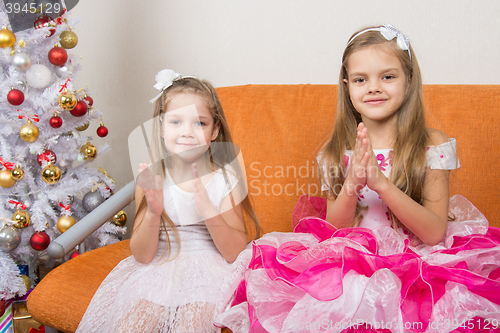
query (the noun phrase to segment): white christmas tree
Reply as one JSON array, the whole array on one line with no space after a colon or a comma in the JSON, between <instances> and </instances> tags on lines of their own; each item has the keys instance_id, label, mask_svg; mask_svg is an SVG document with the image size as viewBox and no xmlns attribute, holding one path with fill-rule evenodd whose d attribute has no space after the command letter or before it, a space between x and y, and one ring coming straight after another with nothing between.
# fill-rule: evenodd
<instances>
[{"instance_id":1,"label":"white christmas tree","mask_svg":"<svg viewBox=\"0 0 500 333\"><path fill-rule=\"evenodd\" d=\"M114 192L114 181L102 168L91 168L88 163L109 150L109 145L103 144L97 148L91 144L93 138L78 134L89 126L95 126L97 135L103 137L107 135L107 128L103 125L101 113L95 108L88 88L74 87L72 80L79 71L78 56L70 53L78 39L72 27L79 22L77 18L70 18L63 7L52 18L47 15L43 6L30 8L24 14L37 16L32 28L19 31L12 27L12 11L17 9L6 3L0 3L0 45L0 254L0 301L23 295L35 280L35 271L39 258L44 255L50 242L95 208ZM105 224L85 240L84 248L88 250L116 242L125 231L124 224L127 215L120 211L110 222ZM19 268L29 267L29 280ZM19 14L23 14L23 7L17 7ZM53 10L58 3L52 3ZM70 253L64 259L69 259Z\"/></svg>"}]
</instances>

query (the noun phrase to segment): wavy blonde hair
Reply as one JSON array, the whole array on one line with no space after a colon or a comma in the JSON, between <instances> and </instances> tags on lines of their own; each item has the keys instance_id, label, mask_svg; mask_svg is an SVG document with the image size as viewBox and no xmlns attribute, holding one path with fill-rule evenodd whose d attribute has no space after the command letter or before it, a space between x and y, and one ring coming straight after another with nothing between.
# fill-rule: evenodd
<instances>
[{"instance_id":1,"label":"wavy blonde hair","mask_svg":"<svg viewBox=\"0 0 500 333\"><path fill-rule=\"evenodd\" d=\"M155 101L153 119L152 138L158 138L158 140L151 140L151 150L153 161L161 161L152 165L152 175L160 175L163 179L166 175L166 168L173 166L174 161L165 146L161 134L161 117L165 112L168 104L176 94L195 94L203 98L214 120L214 128L218 128L218 133L213 142L233 143L226 118L218 96L213 86L207 81L191 77L187 77L174 80L171 86L164 90L160 97ZM221 169L225 179L229 182L227 165L231 164L231 172L235 173L236 179L241 180L245 179L238 163L231 163L237 159L237 153L233 144L226 144L222 145L210 145L206 153L207 160L215 170ZM241 203L245 217L249 219L251 223L244 223L247 239L255 239L261 235L261 228L259 220L254 210L248 194ZM180 237L176 226L164 209L161 216L161 229L165 231L171 231L175 237L180 251ZM139 205L136 215L145 208L147 204L144 195ZM240 193L247 193L246 183L239 181L237 185L241 188ZM165 232L168 246L168 259L171 254L170 238L169 232ZM136 221L134 221L134 232L142 221L135 226ZM234 209L235 203L231 193L231 200Z\"/></svg>"},{"instance_id":2,"label":"wavy blonde hair","mask_svg":"<svg viewBox=\"0 0 500 333\"><path fill-rule=\"evenodd\" d=\"M397 124L395 141L392 156L392 168L389 179L403 192L421 205L423 201L423 189L426 166L426 148L429 143L429 135L425 120L421 73L414 51L410 46L409 52L399 48L395 38L389 41L378 31L367 31L352 39L365 28L352 35L350 41L343 54L341 71L339 76L337 109L335 124L330 138L322 147L320 152L321 156L319 163L320 168L326 167L328 176L320 181L326 182L330 189L326 196L336 198L340 192L333 190L341 188L346 176L346 167L344 163L344 153L346 149L354 150L358 124L362 121L360 113L355 109L351 101L347 84L343 81L348 79L347 69L349 58L352 54L362 49L375 45L388 46L390 50L400 61L407 81L407 86L402 104L397 111ZM358 226L362 218L362 213L365 208L357 204L354 226ZM390 212L391 219L394 227L406 227Z\"/></svg>"}]
</instances>

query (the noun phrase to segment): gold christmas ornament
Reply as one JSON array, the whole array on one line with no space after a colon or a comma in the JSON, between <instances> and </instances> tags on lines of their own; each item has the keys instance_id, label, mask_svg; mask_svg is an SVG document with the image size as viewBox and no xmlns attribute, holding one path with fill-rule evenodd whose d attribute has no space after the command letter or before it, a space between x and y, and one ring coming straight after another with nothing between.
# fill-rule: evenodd
<instances>
[{"instance_id":1,"label":"gold christmas ornament","mask_svg":"<svg viewBox=\"0 0 500 333\"><path fill-rule=\"evenodd\" d=\"M53 184L57 183L60 179L62 174L61 175L61 170L56 166L52 164L49 163L42 171L41 176L44 181L49 184Z\"/></svg>"},{"instance_id":2,"label":"gold christmas ornament","mask_svg":"<svg viewBox=\"0 0 500 333\"><path fill-rule=\"evenodd\" d=\"M19 130L19 134L22 140L26 142L31 143L37 140L39 135L39 130L34 124L33 125L29 119L27 123L27 124L23 125Z\"/></svg>"},{"instance_id":3,"label":"gold christmas ornament","mask_svg":"<svg viewBox=\"0 0 500 333\"><path fill-rule=\"evenodd\" d=\"M63 233L66 231L75 224L76 224L76 221L74 217L70 216L66 216L62 215L58 220L56 225L58 230L62 233Z\"/></svg>"},{"instance_id":4,"label":"gold christmas ornament","mask_svg":"<svg viewBox=\"0 0 500 333\"><path fill-rule=\"evenodd\" d=\"M121 227L125 226L126 223L128 218L126 213L122 210L117 213L111 218L110 222L116 225Z\"/></svg>"},{"instance_id":5,"label":"gold christmas ornament","mask_svg":"<svg viewBox=\"0 0 500 333\"><path fill-rule=\"evenodd\" d=\"M18 208L14 214L12 215L11 220L15 221L14 226L15 227L19 229L23 229L31 225L31 218L30 214L26 211L22 209Z\"/></svg>"},{"instance_id":6,"label":"gold christmas ornament","mask_svg":"<svg viewBox=\"0 0 500 333\"><path fill-rule=\"evenodd\" d=\"M0 172L0 186L4 188L9 188L13 186L16 182L16 181L12 176L12 172L9 170L3 170L1 171Z\"/></svg>"},{"instance_id":7,"label":"gold christmas ornament","mask_svg":"<svg viewBox=\"0 0 500 333\"><path fill-rule=\"evenodd\" d=\"M11 31L5 28L1 30L0 31L0 46L1 48L12 47L14 46L16 42L16 38L14 33Z\"/></svg>"},{"instance_id":8,"label":"gold christmas ornament","mask_svg":"<svg viewBox=\"0 0 500 333\"><path fill-rule=\"evenodd\" d=\"M60 41L60 45L65 49L70 49L74 48L77 44L78 42L78 38L76 34L72 31L64 31L59 35Z\"/></svg>"},{"instance_id":9,"label":"gold christmas ornament","mask_svg":"<svg viewBox=\"0 0 500 333\"><path fill-rule=\"evenodd\" d=\"M17 166L11 171L11 175L14 180L18 181L22 179L23 179L24 175L24 171L21 167Z\"/></svg>"},{"instance_id":10,"label":"gold christmas ornament","mask_svg":"<svg viewBox=\"0 0 500 333\"><path fill-rule=\"evenodd\" d=\"M20 275L21 279L22 278L24 285L25 283L26 289L27 290L31 289L31 281L29 277L25 275Z\"/></svg>"},{"instance_id":11,"label":"gold christmas ornament","mask_svg":"<svg viewBox=\"0 0 500 333\"><path fill-rule=\"evenodd\" d=\"M97 153L97 151L96 147L89 142L86 143L86 144L81 147L80 152L83 155L84 159L84 160L88 161L92 160L96 157Z\"/></svg>"},{"instance_id":12,"label":"gold christmas ornament","mask_svg":"<svg viewBox=\"0 0 500 333\"><path fill-rule=\"evenodd\" d=\"M78 101L76 95L70 92L66 91L59 96L58 100L59 106L65 110L70 110L74 109Z\"/></svg>"},{"instance_id":13,"label":"gold christmas ornament","mask_svg":"<svg viewBox=\"0 0 500 333\"><path fill-rule=\"evenodd\" d=\"M86 122L85 124L81 126L76 128L76 130L81 131L85 131L89 126L89 122Z\"/></svg>"}]
</instances>

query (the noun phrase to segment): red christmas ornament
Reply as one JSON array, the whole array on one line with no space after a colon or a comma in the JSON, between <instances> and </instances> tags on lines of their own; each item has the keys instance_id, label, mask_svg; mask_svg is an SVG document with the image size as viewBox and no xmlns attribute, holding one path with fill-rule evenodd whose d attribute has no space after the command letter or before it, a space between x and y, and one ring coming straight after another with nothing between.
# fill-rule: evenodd
<instances>
[{"instance_id":1,"label":"red christmas ornament","mask_svg":"<svg viewBox=\"0 0 500 333\"><path fill-rule=\"evenodd\" d=\"M32 327L29 329L28 333L45 333L45 326L42 325L37 328L39 329L36 329Z\"/></svg>"},{"instance_id":2,"label":"red christmas ornament","mask_svg":"<svg viewBox=\"0 0 500 333\"><path fill-rule=\"evenodd\" d=\"M49 22L53 21L52 17L45 15L43 15L39 17L34 21L34 28L37 29L43 28L45 23L49 23ZM50 30L49 28L50 34L45 37L49 37L53 36L56 30L55 28L51 28Z\"/></svg>"},{"instance_id":3,"label":"red christmas ornament","mask_svg":"<svg viewBox=\"0 0 500 333\"><path fill-rule=\"evenodd\" d=\"M7 98L8 102L13 105L17 106L22 104L24 101L24 94L21 90L15 89L13 89L8 93Z\"/></svg>"},{"instance_id":4,"label":"red christmas ornament","mask_svg":"<svg viewBox=\"0 0 500 333\"><path fill-rule=\"evenodd\" d=\"M85 101L87 102L88 106L93 106L93 100L90 96L86 95L84 98Z\"/></svg>"},{"instance_id":5,"label":"red christmas ornament","mask_svg":"<svg viewBox=\"0 0 500 333\"><path fill-rule=\"evenodd\" d=\"M78 102L74 108L70 111L71 114L76 117L80 117L85 115L87 111L87 104L83 101L78 101Z\"/></svg>"},{"instance_id":6,"label":"red christmas ornament","mask_svg":"<svg viewBox=\"0 0 500 333\"><path fill-rule=\"evenodd\" d=\"M50 118L50 120L49 122L51 127L56 128L57 128L61 127L63 122L61 118L56 114L58 113L54 113L54 116Z\"/></svg>"},{"instance_id":7,"label":"red christmas ornament","mask_svg":"<svg viewBox=\"0 0 500 333\"><path fill-rule=\"evenodd\" d=\"M38 155L37 160L39 165L42 166L42 161L46 161L48 163L55 164L57 160L56 154L53 151L49 150L45 150L43 154Z\"/></svg>"},{"instance_id":8,"label":"red christmas ornament","mask_svg":"<svg viewBox=\"0 0 500 333\"><path fill-rule=\"evenodd\" d=\"M106 137L108 133L108 131L107 127L104 126L102 122L101 124L96 131L97 135L100 137Z\"/></svg>"},{"instance_id":9,"label":"red christmas ornament","mask_svg":"<svg viewBox=\"0 0 500 333\"><path fill-rule=\"evenodd\" d=\"M0 316L1 318L4 314L6 309L6 305L4 300L0 300Z\"/></svg>"},{"instance_id":10,"label":"red christmas ornament","mask_svg":"<svg viewBox=\"0 0 500 333\"><path fill-rule=\"evenodd\" d=\"M54 47L49 51L48 56L49 61L54 65L59 66L63 66L66 62L68 58L68 55L65 49L61 47Z\"/></svg>"},{"instance_id":11,"label":"red christmas ornament","mask_svg":"<svg viewBox=\"0 0 500 333\"><path fill-rule=\"evenodd\" d=\"M72 252L70 256L70 259L72 259L79 255L79 251L77 250L76 250Z\"/></svg>"},{"instance_id":12,"label":"red christmas ornament","mask_svg":"<svg viewBox=\"0 0 500 333\"><path fill-rule=\"evenodd\" d=\"M50 238L47 233L43 232L45 231L41 231L33 234L30 239L30 244L32 248L38 251L40 251L44 250L49 246L50 242Z\"/></svg>"}]
</instances>

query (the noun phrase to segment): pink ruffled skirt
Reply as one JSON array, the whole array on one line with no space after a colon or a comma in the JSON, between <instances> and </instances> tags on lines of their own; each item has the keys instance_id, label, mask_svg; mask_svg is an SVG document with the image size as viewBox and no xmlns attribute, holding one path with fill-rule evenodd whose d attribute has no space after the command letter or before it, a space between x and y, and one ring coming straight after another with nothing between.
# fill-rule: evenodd
<instances>
[{"instance_id":1,"label":"pink ruffled skirt","mask_svg":"<svg viewBox=\"0 0 500 333\"><path fill-rule=\"evenodd\" d=\"M336 229L324 220L325 199L303 196L294 210L294 233L271 233L254 242L249 267L234 296L233 306L216 318L216 325L229 327L233 332L401 332L500 332L500 229L489 227L486 218L466 199L460 196L450 198L450 211L456 218L455 222L449 222L445 240L433 247L424 245L412 246L408 238L389 227L384 226L375 229L355 228Z\"/></svg>"}]
</instances>

